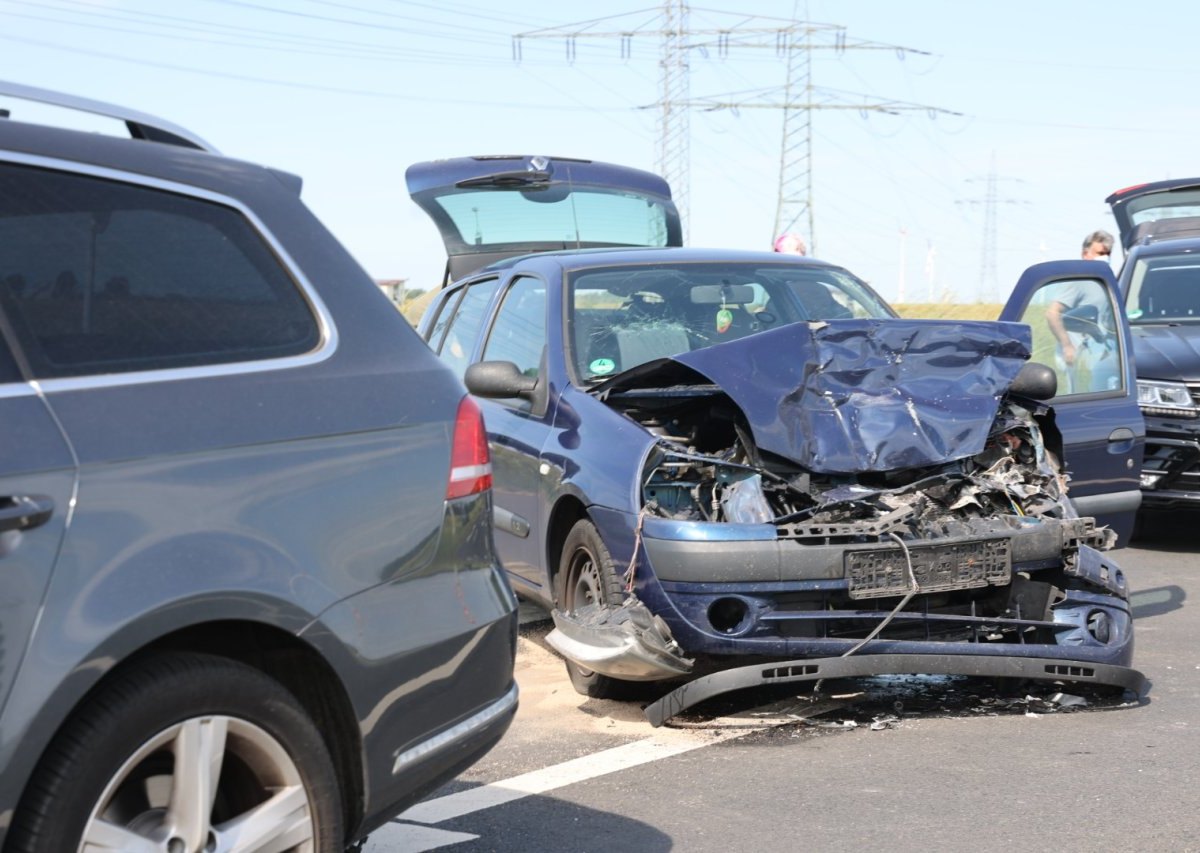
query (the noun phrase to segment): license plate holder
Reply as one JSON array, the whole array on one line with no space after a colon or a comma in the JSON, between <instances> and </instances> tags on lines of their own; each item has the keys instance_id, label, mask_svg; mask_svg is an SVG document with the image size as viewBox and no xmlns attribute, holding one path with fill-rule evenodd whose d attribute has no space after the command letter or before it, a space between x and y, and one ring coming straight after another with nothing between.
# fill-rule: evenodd
<instances>
[{"instance_id":1,"label":"license plate holder","mask_svg":"<svg viewBox=\"0 0 1200 853\"><path fill-rule=\"evenodd\" d=\"M909 547L914 575L922 593L939 592L1008 584L1011 579L1011 547L1008 538L1001 538ZM904 551L898 547L849 551L845 557L846 576L849 582L849 594L852 599L903 596L910 588Z\"/></svg>"}]
</instances>

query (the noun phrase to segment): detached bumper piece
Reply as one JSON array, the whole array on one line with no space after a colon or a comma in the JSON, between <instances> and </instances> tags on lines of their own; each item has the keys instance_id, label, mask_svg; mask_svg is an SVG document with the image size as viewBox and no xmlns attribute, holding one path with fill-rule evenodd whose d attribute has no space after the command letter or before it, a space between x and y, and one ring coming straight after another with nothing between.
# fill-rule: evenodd
<instances>
[{"instance_id":1,"label":"detached bumper piece","mask_svg":"<svg viewBox=\"0 0 1200 853\"><path fill-rule=\"evenodd\" d=\"M760 686L815 681L825 679L910 674L951 675L1016 678L1047 681L1063 681L1119 687L1141 696L1147 687L1144 674L1131 668L1117 665L1059 659L989 656L923 654L902 655L888 654L806 659L759 664L726 670L701 677L678 688L647 707L644 713L652 726L657 727L681 712L708 699L733 691Z\"/></svg>"},{"instance_id":2,"label":"detached bumper piece","mask_svg":"<svg viewBox=\"0 0 1200 853\"><path fill-rule=\"evenodd\" d=\"M605 606L588 606L570 614L555 609L552 615L556 627L547 637L547 642L564 657L584 668L607 676L629 681L648 681L675 678L692 673L693 660L685 657L664 621L653 614L638 599L630 598L617 607Z\"/></svg>"}]
</instances>

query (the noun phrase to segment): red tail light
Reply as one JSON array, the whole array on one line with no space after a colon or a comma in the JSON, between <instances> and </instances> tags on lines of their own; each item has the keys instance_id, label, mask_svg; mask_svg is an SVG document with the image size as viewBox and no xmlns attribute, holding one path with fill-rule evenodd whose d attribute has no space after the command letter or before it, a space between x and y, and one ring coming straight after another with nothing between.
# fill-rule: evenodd
<instances>
[{"instance_id":1,"label":"red tail light","mask_svg":"<svg viewBox=\"0 0 1200 853\"><path fill-rule=\"evenodd\" d=\"M458 408L452 437L451 466L446 495L447 500L459 498L478 493L492 487L492 470L486 432L481 412L476 403L469 396L463 398Z\"/></svg>"}]
</instances>

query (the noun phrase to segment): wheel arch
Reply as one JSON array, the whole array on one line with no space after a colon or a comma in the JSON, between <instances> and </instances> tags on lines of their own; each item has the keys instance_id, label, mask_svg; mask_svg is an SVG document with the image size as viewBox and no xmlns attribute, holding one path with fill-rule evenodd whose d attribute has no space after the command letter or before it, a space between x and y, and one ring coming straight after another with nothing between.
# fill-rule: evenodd
<instances>
[{"instance_id":1,"label":"wheel arch","mask_svg":"<svg viewBox=\"0 0 1200 853\"><path fill-rule=\"evenodd\" d=\"M277 681L295 696L321 733L338 773L345 831L352 832L362 819L365 793L361 738L351 699L329 661L311 645L282 628L247 619L229 619L194 623L154 638L123 656L77 695L65 697L66 685L61 685L49 702L69 702L29 762L25 783L44 759L46 752L89 700L115 678L156 654L179 652L207 654L232 660L252 667ZM21 790L18 799L24 799L27 791Z\"/></svg>"},{"instance_id":2,"label":"wheel arch","mask_svg":"<svg viewBox=\"0 0 1200 853\"><path fill-rule=\"evenodd\" d=\"M551 599L555 598L555 591L560 565L563 546L570 531L578 521L589 518L587 507L579 497L573 494L565 494L556 502L547 521L545 543L546 552L544 556L549 584L548 588ZM551 601L557 607L558 601Z\"/></svg>"},{"instance_id":3,"label":"wheel arch","mask_svg":"<svg viewBox=\"0 0 1200 853\"><path fill-rule=\"evenodd\" d=\"M274 626L247 620L224 620L191 625L161 637L140 650L126 663L132 663L149 654L172 651L206 653L234 660L255 668L279 682L294 695L316 725L329 750L339 777L345 829L349 832L361 821L364 801L364 771L361 760L362 744L359 727L350 697L332 665L317 649L298 637Z\"/></svg>"}]
</instances>

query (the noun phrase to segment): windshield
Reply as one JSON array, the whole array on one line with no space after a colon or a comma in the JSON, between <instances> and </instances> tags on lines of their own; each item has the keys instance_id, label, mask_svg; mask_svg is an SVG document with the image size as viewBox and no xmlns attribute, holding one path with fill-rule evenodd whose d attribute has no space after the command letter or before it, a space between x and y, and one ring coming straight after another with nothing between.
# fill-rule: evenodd
<instances>
[{"instance_id":1,"label":"windshield","mask_svg":"<svg viewBox=\"0 0 1200 853\"><path fill-rule=\"evenodd\" d=\"M768 264L685 263L626 266L579 271L570 276L566 339L571 342L572 360L578 377L585 382L600 381L609 376L653 360L703 348L790 323L857 318L895 317L894 313L866 285L842 269L811 265Z\"/></svg>"},{"instance_id":2,"label":"windshield","mask_svg":"<svg viewBox=\"0 0 1200 853\"><path fill-rule=\"evenodd\" d=\"M1138 258L1127 286L1126 313L1133 324L1148 324L1170 322L1200 322L1200 258L1193 254Z\"/></svg>"},{"instance_id":3,"label":"windshield","mask_svg":"<svg viewBox=\"0 0 1200 853\"><path fill-rule=\"evenodd\" d=\"M516 190L490 188L438 196L436 202L450 219L465 246L484 246L551 243L570 248L579 243L660 247L668 245L667 212L661 203L649 201L645 196L575 186L569 194L552 188Z\"/></svg>"}]
</instances>

